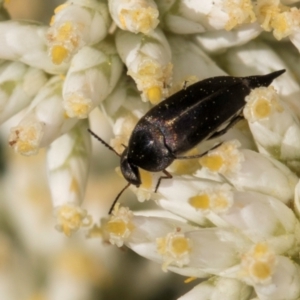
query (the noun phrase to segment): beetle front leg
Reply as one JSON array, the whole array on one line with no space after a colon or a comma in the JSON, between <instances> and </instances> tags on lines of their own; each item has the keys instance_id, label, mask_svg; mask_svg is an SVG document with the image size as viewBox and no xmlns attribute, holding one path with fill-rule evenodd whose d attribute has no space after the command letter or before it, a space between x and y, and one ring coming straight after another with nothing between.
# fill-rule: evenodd
<instances>
[{"instance_id":1,"label":"beetle front leg","mask_svg":"<svg viewBox=\"0 0 300 300\"><path fill-rule=\"evenodd\" d=\"M155 194L156 193L160 184L162 179L170 179L174 177L170 174L170 173L165 170L161 171L167 176L161 176L158 180L155 190Z\"/></svg>"}]
</instances>

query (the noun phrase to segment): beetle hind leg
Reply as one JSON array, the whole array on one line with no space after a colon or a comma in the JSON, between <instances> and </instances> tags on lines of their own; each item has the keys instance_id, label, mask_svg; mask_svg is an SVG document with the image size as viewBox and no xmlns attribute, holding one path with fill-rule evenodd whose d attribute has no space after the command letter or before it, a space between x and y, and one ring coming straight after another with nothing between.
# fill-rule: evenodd
<instances>
[{"instance_id":1,"label":"beetle hind leg","mask_svg":"<svg viewBox=\"0 0 300 300\"><path fill-rule=\"evenodd\" d=\"M161 171L167 176L161 176L158 180L155 190L155 194L156 193L158 189L162 179L170 179L174 177L170 174L170 173L165 170Z\"/></svg>"},{"instance_id":2,"label":"beetle hind leg","mask_svg":"<svg viewBox=\"0 0 300 300\"><path fill-rule=\"evenodd\" d=\"M189 156L176 156L176 159L191 159L200 158L205 155L212 150L216 149L217 148L224 143L222 142L221 142L217 144L208 150L200 154Z\"/></svg>"},{"instance_id":3,"label":"beetle hind leg","mask_svg":"<svg viewBox=\"0 0 300 300\"><path fill-rule=\"evenodd\" d=\"M236 116L231 120L230 121L228 125L227 123L227 126L219 131L216 132L209 137L209 139L212 139L223 135L224 134L232 127L241 120L245 118L241 115L238 115Z\"/></svg>"}]
</instances>

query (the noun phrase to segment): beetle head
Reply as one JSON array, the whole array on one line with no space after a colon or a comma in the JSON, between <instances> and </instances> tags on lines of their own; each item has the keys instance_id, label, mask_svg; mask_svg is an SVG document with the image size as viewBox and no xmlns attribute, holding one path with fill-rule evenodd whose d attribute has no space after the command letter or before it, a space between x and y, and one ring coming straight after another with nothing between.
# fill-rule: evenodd
<instances>
[{"instance_id":1,"label":"beetle head","mask_svg":"<svg viewBox=\"0 0 300 300\"><path fill-rule=\"evenodd\" d=\"M136 166L132 164L128 161L128 148L126 148L123 152L121 156L121 160L120 165L121 171L124 177L129 183L139 187L141 183L140 174L137 166Z\"/></svg>"}]
</instances>

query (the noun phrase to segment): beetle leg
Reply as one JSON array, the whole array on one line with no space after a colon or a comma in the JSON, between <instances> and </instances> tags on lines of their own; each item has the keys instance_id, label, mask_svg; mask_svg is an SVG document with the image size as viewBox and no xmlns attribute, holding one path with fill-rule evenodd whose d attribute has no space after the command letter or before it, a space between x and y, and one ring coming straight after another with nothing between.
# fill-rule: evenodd
<instances>
[{"instance_id":1,"label":"beetle leg","mask_svg":"<svg viewBox=\"0 0 300 300\"><path fill-rule=\"evenodd\" d=\"M161 171L167 176L161 176L158 180L155 190L155 194L156 193L160 184L162 179L171 179L173 177L170 173L165 170Z\"/></svg>"},{"instance_id":2,"label":"beetle leg","mask_svg":"<svg viewBox=\"0 0 300 300\"><path fill-rule=\"evenodd\" d=\"M215 138L224 134L229 129L236 124L236 123L244 118L242 115L236 115L225 128L219 131L214 133L209 139ZM210 151L215 149L221 145L222 143L223 142L219 143L210 149L205 152L201 154L189 156L176 156L175 159L190 159L199 158L205 155Z\"/></svg>"},{"instance_id":3,"label":"beetle leg","mask_svg":"<svg viewBox=\"0 0 300 300\"><path fill-rule=\"evenodd\" d=\"M185 90L187 87L188 81L186 79L183 84L183 88L181 89Z\"/></svg>"},{"instance_id":4,"label":"beetle leg","mask_svg":"<svg viewBox=\"0 0 300 300\"><path fill-rule=\"evenodd\" d=\"M238 122L243 119L245 118L241 115L238 115L234 117L225 128L221 130L216 132L208 138L211 139L212 139L220 136L224 134L232 127Z\"/></svg>"},{"instance_id":5,"label":"beetle leg","mask_svg":"<svg viewBox=\"0 0 300 300\"><path fill-rule=\"evenodd\" d=\"M199 158L205 155L212 150L213 150L220 146L223 142L222 142L220 143L219 143L214 146L210 149L206 151L203 153L197 155L187 156L176 156L176 159L190 159Z\"/></svg>"}]
</instances>

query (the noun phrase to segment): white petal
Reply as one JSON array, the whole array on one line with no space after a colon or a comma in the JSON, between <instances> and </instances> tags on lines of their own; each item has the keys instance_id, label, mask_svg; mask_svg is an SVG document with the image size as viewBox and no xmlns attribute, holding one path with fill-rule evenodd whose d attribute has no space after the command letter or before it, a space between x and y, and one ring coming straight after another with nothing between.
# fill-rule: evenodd
<instances>
[{"instance_id":1,"label":"white petal","mask_svg":"<svg viewBox=\"0 0 300 300\"><path fill-rule=\"evenodd\" d=\"M177 300L220 300L218 299L227 300L247 300L250 295L252 291L250 287L237 280L233 279L224 278L218 277L213 278L201 283L197 285L190 291L186 294Z\"/></svg>"}]
</instances>

